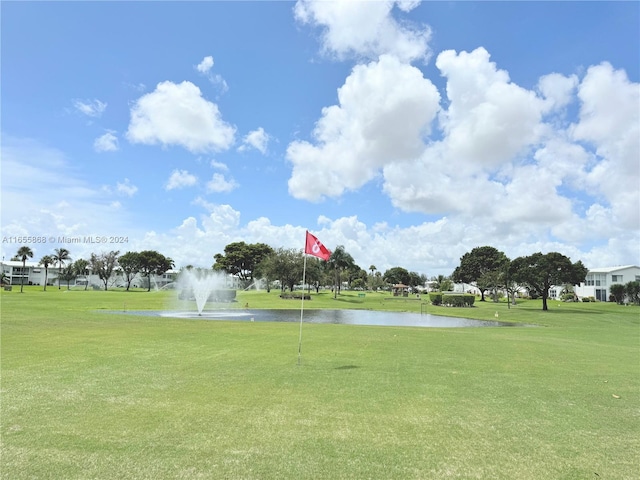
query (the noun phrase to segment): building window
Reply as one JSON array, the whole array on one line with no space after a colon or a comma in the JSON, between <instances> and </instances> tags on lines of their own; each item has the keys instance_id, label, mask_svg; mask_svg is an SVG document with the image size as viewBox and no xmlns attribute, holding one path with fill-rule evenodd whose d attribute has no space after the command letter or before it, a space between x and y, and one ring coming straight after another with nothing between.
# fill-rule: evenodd
<instances>
[{"instance_id":1,"label":"building window","mask_svg":"<svg viewBox=\"0 0 640 480\"><path fill-rule=\"evenodd\" d=\"M612 283L617 283L615 282L622 283L623 283L623 276L621 275L612 275Z\"/></svg>"},{"instance_id":2,"label":"building window","mask_svg":"<svg viewBox=\"0 0 640 480\"><path fill-rule=\"evenodd\" d=\"M594 279L593 274L587 274L585 282L586 287L587 286L594 286Z\"/></svg>"}]
</instances>

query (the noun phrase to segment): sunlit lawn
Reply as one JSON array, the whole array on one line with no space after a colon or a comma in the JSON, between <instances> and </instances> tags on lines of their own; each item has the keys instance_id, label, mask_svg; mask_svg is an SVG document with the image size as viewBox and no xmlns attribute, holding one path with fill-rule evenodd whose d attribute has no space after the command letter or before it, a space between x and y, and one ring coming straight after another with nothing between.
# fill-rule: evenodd
<instances>
[{"instance_id":1,"label":"sunlit lawn","mask_svg":"<svg viewBox=\"0 0 640 480\"><path fill-rule=\"evenodd\" d=\"M186 320L104 313L110 311L191 307L176 303L175 292L70 291L27 286L24 290L1 293L1 477L9 479L361 479L542 479L638 479L640 459L640 308L605 304L550 304L550 311L542 313L540 302L523 302L516 306L478 302L472 310L427 306L428 313L505 320L539 327L459 328L408 328L305 324L303 362L297 366L298 324ZM328 291L304 302L304 308L361 308L420 312L423 300L390 298L389 294L346 292L337 299ZM276 292L239 292L235 308L301 308L300 300L281 300Z\"/></svg>"}]
</instances>

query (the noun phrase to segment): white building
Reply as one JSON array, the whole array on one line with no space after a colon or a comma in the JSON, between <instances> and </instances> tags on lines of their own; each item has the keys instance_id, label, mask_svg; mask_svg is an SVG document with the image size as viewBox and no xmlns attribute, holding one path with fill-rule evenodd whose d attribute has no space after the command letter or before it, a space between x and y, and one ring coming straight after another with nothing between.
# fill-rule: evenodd
<instances>
[{"instance_id":1,"label":"white building","mask_svg":"<svg viewBox=\"0 0 640 480\"><path fill-rule=\"evenodd\" d=\"M23 262L11 260L1 262L0 266L0 270L5 276L5 281L12 286L20 286L23 281L23 285L44 285L45 279L45 268L36 262L30 261L25 261L25 266L23 269ZM86 275L78 275L74 280L70 282L70 287L83 286L88 285L90 289L94 284L97 288L104 289L104 284L97 274L88 271ZM162 288L176 279L179 272L176 270L170 270L162 275L157 275L151 278L151 289L157 289ZM48 285L57 285L57 279L59 270L57 265L51 264L48 268L47 276L46 280ZM126 282L120 271L116 271L113 277L113 281L108 285L111 287L126 287ZM147 278L137 274L131 283L131 287L147 288L148 284ZM62 280L61 285L66 286L66 282Z\"/></svg>"},{"instance_id":2,"label":"white building","mask_svg":"<svg viewBox=\"0 0 640 480\"><path fill-rule=\"evenodd\" d=\"M616 267L595 268L588 271L585 281L579 285L574 287L574 291L580 300L585 297L592 297L600 301L608 301L609 299L611 285L616 284L621 284L625 285L632 281L640 281L640 267L636 266L618 266Z\"/></svg>"}]
</instances>

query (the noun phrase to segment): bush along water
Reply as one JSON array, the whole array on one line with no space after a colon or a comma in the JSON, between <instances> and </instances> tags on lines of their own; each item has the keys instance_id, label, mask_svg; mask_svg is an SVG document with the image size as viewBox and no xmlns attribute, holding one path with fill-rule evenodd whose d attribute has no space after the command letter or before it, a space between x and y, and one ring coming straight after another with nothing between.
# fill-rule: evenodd
<instances>
[{"instance_id":1,"label":"bush along water","mask_svg":"<svg viewBox=\"0 0 640 480\"><path fill-rule=\"evenodd\" d=\"M434 305L438 305L456 307L470 307L474 305L475 299L475 295L468 294L435 292L430 292L429 295L430 302Z\"/></svg>"}]
</instances>

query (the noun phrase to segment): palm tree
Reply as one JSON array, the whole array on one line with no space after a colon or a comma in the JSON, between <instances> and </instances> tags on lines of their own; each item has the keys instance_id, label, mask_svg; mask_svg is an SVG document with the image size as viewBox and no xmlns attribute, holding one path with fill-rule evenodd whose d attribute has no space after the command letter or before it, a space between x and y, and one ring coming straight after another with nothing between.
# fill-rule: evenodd
<instances>
[{"instance_id":1,"label":"palm tree","mask_svg":"<svg viewBox=\"0 0 640 480\"><path fill-rule=\"evenodd\" d=\"M370 274L371 278L369 288L373 290L373 284L374 274L377 270L377 267L373 264L369 266L369 271L372 273Z\"/></svg>"},{"instance_id":2,"label":"palm tree","mask_svg":"<svg viewBox=\"0 0 640 480\"><path fill-rule=\"evenodd\" d=\"M73 269L77 277L78 276L85 276L85 290L87 290L89 278L87 274L87 270L89 265L88 261L84 259L77 259L73 264Z\"/></svg>"},{"instance_id":3,"label":"palm tree","mask_svg":"<svg viewBox=\"0 0 640 480\"><path fill-rule=\"evenodd\" d=\"M22 261L23 265L21 279L21 293L23 292L24 276L26 268L26 258L33 258L33 252L30 247L24 246L19 248L16 257Z\"/></svg>"},{"instance_id":4,"label":"palm tree","mask_svg":"<svg viewBox=\"0 0 640 480\"><path fill-rule=\"evenodd\" d=\"M59 290L60 288L60 277L62 273L62 267L66 261L70 261L72 259L69 255L70 252L65 248L59 248L55 250L55 254L53 257L56 264L57 262L59 271L58 280Z\"/></svg>"},{"instance_id":5,"label":"palm tree","mask_svg":"<svg viewBox=\"0 0 640 480\"><path fill-rule=\"evenodd\" d=\"M436 277L432 277L432 281L435 282L434 286L436 291L440 291L440 292L453 290L453 282L450 278L440 274Z\"/></svg>"},{"instance_id":6,"label":"palm tree","mask_svg":"<svg viewBox=\"0 0 640 480\"><path fill-rule=\"evenodd\" d=\"M339 244L332 253L328 261L328 265L334 269L335 275L335 283L334 298L337 298L337 294L340 287L340 272L345 269L349 267L354 265L354 261L352 256L346 252L345 247Z\"/></svg>"},{"instance_id":7,"label":"palm tree","mask_svg":"<svg viewBox=\"0 0 640 480\"><path fill-rule=\"evenodd\" d=\"M46 291L47 282L48 270L49 265L53 265L55 261L52 255L45 255L40 259L39 264L39 265L44 266L45 270L45 273L44 286L43 290Z\"/></svg>"}]
</instances>

